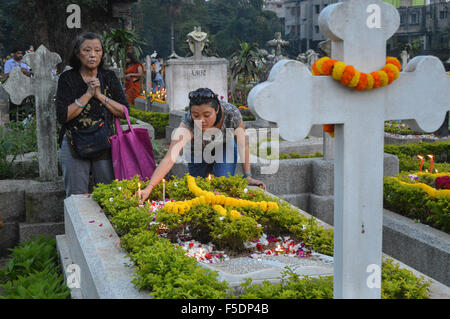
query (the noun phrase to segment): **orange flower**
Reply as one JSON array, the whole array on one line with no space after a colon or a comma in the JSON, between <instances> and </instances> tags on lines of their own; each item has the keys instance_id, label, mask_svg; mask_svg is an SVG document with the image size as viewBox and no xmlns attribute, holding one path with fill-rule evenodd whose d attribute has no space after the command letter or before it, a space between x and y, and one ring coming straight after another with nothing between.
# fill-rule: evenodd
<instances>
[{"instance_id":1,"label":"orange flower","mask_svg":"<svg viewBox=\"0 0 450 319\"><path fill-rule=\"evenodd\" d=\"M322 74L328 76L332 74L332 68L333 68L335 63L339 61L336 60L334 59L331 59L327 60L323 63L321 68L322 70Z\"/></svg>"},{"instance_id":2,"label":"orange flower","mask_svg":"<svg viewBox=\"0 0 450 319\"><path fill-rule=\"evenodd\" d=\"M334 138L334 124L324 124L323 127L323 131L327 133L332 137Z\"/></svg>"},{"instance_id":3,"label":"orange flower","mask_svg":"<svg viewBox=\"0 0 450 319\"><path fill-rule=\"evenodd\" d=\"M342 85L348 85L354 76L355 74L355 69L353 66L349 65L346 67L340 81Z\"/></svg>"},{"instance_id":4,"label":"orange flower","mask_svg":"<svg viewBox=\"0 0 450 319\"><path fill-rule=\"evenodd\" d=\"M368 84L368 78L366 73L361 73L358 85L354 88L359 91L366 89L366 88Z\"/></svg>"},{"instance_id":5,"label":"orange flower","mask_svg":"<svg viewBox=\"0 0 450 319\"><path fill-rule=\"evenodd\" d=\"M394 72L389 68L385 66L382 70L388 75L388 84L390 84L394 81L395 77Z\"/></svg>"},{"instance_id":6,"label":"orange flower","mask_svg":"<svg viewBox=\"0 0 450 319\"><path fill-rule=\"evenodd\" d=\"M381 79L379 74L377 73L379 72L373 72L369 74L373 75L372 76L374 80L374 83L373 88L375 89L380 87L381 85Z\"/></svg>"}]
</instances>

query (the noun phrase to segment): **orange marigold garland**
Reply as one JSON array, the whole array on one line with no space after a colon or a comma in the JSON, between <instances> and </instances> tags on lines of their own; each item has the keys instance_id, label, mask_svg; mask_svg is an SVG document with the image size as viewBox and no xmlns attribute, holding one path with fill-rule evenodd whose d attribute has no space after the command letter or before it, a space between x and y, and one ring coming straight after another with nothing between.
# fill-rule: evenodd
<instances>
[{"instance_id":1,"label":"orange marigold garland","mask_svg":"<svg viewBox=\"0 0 450 319\"><path fill-rule=\"evenodd\" d=\"M352 66L328 57L323 57L315 62L312 67L312 75L320 75L331 76L342 84L359 91L375 89L389 85L395 81L399 76L401 69L401 63L394 57L386 57L386 65L380 70L369 74L358 71ZM332 124L323 125L324 131L330 134L330 136L334 137L334 125Z\"/></svg>"}]
</instances>

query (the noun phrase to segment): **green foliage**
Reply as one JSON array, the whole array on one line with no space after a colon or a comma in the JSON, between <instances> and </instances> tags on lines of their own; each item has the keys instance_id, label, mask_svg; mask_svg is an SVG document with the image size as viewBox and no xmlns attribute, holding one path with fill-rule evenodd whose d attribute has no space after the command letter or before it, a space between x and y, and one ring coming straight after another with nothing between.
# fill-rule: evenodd
<instances>
[{"instance_id":1,"label":"green foliage","mask_svg":"<svg viewBox=\"0 0 450 319\"><path fill-rule=\"evenodd\" d=\"M30 152L37 152L36 122L33 117L24 124L21 122L11 122L0 127L0 179L7 179L33 177L37 174L32 166L14 163L20 156Z\"/></svg>"},{"instance_id":2,"label":"green foliage","mask_svg":"<svg viewBox=\"0 0 450 319\"><path fill-rule=\"evenodd\" d=\"M385 145L384 150L387 153L395 155L399 158L400 171L418 171L420 167L420 161L417 157L417 155L421 155L425 157L423 168L423 170L430 169L430 163L429 159L426 155L430 154L434 155L434 163L433 167L438 169L441 172L446 172L450 171L450 164L447 162L450 157L450 142L446 141L437 141L439 142L427 143L421 142L402 145Z\"/></svg>"},{"instance_id":3,"label":"green foliage","mask_svg":"<svg viewBox=\"0 0 450 319\"><path fill-rule=\"evenodd\" d=\"M131 207L130 209L124 210L119 211L116 215L111 218L111 222L114 224L116 231L120 234L125 234L133 230L139 230L147 228L151 220L151 218L149 214L145 208L141 208Z\"/></svg>"},{"instance_id":4,"label":"green foliage","mask_svg":"<svg viewBox=\"0 0 450 319\"><path fill-rule=\"evenodd\" d=\"M12 281L21 276L27 275L34 271L40 272L49 268L54 268L57 262L56 241L53 239L42 237L40 237L33 241L23 242L14 248L11 249L11 255L4 269L0 270L0 282Z\"/></svg>"},{"instance_id":5,"label":"green foliage","mask_svg":"<svg viewBox=\"0 0 450 319\"><path fill-rule=\"evenodd\" d=\"M103 44L105 49L105 54L106 60L108 64L112 65L112 57L121 67L125 73L126 60L127 54L129 47L133 47L133 51L136 55L138 59L142 52L140 45L144 43L136 32L135 30L121 29L116 29L112 28L109 32L105 31L102 36L103 40Z\"/></svg>"},{"instance_id":6,"label":"green foliage","mask_svg":"<svg viewBox=\"0 0 450 319\"><path fill-rule=\"evenodd\" d=\"M306 276L302 278L288 267L282 274L280 283L276 284L265 281L260 285L252 285L252 281L249 277L245 283L241 284L243 292L238 298L245 299L329 299L333 298L333 276L314 278ZM428 299L430 283L422 277L418 278L410 271L405 269L400 269L398 264L394 264L392 259L388 259L382 263L382 278L381 297L384 299Z\"/></svg>"},{"instance_id":7,"label":"green foliage","mask_svg":"<svg viewBox=\"0 0 450 319\"><path fill-rule=\"evenodd\" d=\"M448 233L450 233L450 201L448 197L442 196L436 198L429 196L426 192L421 189L402 185L397 181L391 177L384 177L384 207L392 211L415 220L417 220ZM426 177L420 182L432 183Z\"/></svg>"},{"instance_id":8,"label":"green foliage","mask_svg":"<svg viewBox=\"0 0 450 319\"><path fill-rule=\"evenodd\" d=\"M387 259L382 266L382 299L429 299L429 292L430 282L425 280L422 275L419 279L410 271L406 269L400 269L398 264L394 264L392 259Z\"/></svg>"},{"instance_id":9,"label":"green foliage","mask_svg":"<svg viewBox=\"0 0 450 319\"><path fill-rule=\"evenodd\" d=\"M169 114L167 113L150 112L144 111L134 108L130 108L130 115L138 119L151 124L155 130L155 138L165 138L165 129L169 124Z\"/></svg>"},{"instance_id":10,"label":"green foliage","mask_svg":"<svg viewBox=\"0 0 450 319\"><path fill-rule=\"evenodd\" d=\"M62 274L58 274L54 269L46 268L44 270L31 273L23 276L19 275L16 280L9 281L1 287L5 290L0 296L0 299L67 299L70 295L70 291L64 283L64 277Z\"/></svg>"},{"instance_id":11,"label":"green foliage","mask_svg":"<svg viewBox=\"0 0 450 319\"><path fill-rule=\"evenodd\" d=\"M150 289L155 298L171 299L175 298L180 299L206 298L217 299L226 297L227 284L217 280L217 273L209 271L199 266L194 259L185 256L185 251L178 247L174 247L167 239L158 239L151 245L141 246L140 244L139 249L134 248L130 255L131 260L135 263L136 267L134 283L139 289ZM133 239L134 243L139 238L149 238L148 234L139 234Z\"/></svg>"},{"instance_id":12,"label":"green foliage","mask_svg":"<svg viewBox=\"0 0 450 319\"><path fill-rule=\"evenodd\" d=\"M265 280L262 285L251 285L252 281L251 279L247 279L241 286L243 289L243 294L239 295L240 299L329 299L333 298L333 277L324 277L314 278L306 277L302 278L288 267L287 266L281 277L281 283L273 284Z\"/></svg>"},{"instance_id":13,"label":"green foliage","mask_svg":"<svg viewBox=\"0 0 450 319\"><path fill-rule=\"evenodd\" d=\"M4 269L0 270L0 286L5 290L0 294L0 299L64 299L69 297L70 292L65 284L63 276L59 270L55 239L40 237L35 240L21 243L11 250L11 255Z\"/></svg>"}]
</instances>

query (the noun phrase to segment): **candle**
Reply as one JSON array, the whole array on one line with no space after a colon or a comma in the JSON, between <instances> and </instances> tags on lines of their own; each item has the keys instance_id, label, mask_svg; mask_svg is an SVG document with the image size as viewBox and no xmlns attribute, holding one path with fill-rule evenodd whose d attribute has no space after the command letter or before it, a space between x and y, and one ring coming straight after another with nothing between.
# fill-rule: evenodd
<instances>
[{"instance_id":1,"label":"candle","mask_svg":"<svg viewBox=\"0 0 450 319\"><path fill-rule=\"evenodd\" d=\"M420 155L417 155L417 157L421 160L420 165L420 171L422 171L423 167L424 157Z\"/></svg>"},{"instance_id":2,"label":"candle","mask_svg":"<svg viewBox=\"0 0 450 319\"><path fill-rule=\"evenodd\" d=\"M138 195L139 201L141 198L141 192L140 183L138 183Z\"/></svg>"},{"instance_id":3,"label":"candle","mask_svg":"<svg viewBox=\"0 0 450 319\"><path fill-rule=\"evenodd\" d=\"M430 159L430 173L433 173L433 159L434 159L433 155L427 155Z\"/></svg>"},{"instance_id":4,"label":"candle","mask_svg":"<svg viewBox=\"0 0 450 319\"><path fill-rule=\"evenodd\" d=\"M211 174L209 174L208 177L209 182L209 186L211 186Z\"/></svg>"},{"instance_id":5,"label":"candle","mask_svg":"<svg viewBox=\"0 0 450 319\"><path fill-rule=\"evenodd\" d=\"M165 203L165 179L161 180L163 181L163 206Z\"/></svg>"}]
</instances>

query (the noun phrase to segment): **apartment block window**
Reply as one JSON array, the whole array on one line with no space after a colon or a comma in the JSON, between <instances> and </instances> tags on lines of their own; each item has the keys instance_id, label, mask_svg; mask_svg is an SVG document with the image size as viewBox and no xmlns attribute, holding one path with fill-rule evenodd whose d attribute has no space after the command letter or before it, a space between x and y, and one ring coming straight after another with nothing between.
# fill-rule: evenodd
<instances>
[{"instance_id":1,"label":"apartment block window","mask_svg":"<svg viewBox=\"0 0 450 319\"><path fill-rule=\"evenodd\" d=\"M401 25L405 24L405 14L401 14L400 17L400 24L403 24Z\"/></svg>"},{"instance_id":2,"label":"apartment block window","mask_svg":"<svg viewBox=\"0 0 450 319\"><path fill-rule=\"evenodd\" d=\"M410 15L410 23L413 24L418 24L418 15L415 13L414 13Z\"/></svg>"},{"instance_id":3,"label":"apartment block window","mask_svg":"<svg viewBox=\"0 0 450 319\"><path fill-rule=\"evenodd\" d=\"M440 11L440 19L447 19L448 15L448 12L446 11Z\"/></svg>"},{"instance_id":4,"label":"apartment block window","mask_svg":"<svg viewBox=\"0 0 450 319\"><path fill-rule=\"evenodd\" d=\"M315 33L318 34L319 34L320 30L319 31L319 27L317 24L315 27Z\"/></svg>"},{"instance_id":5,"label":"apartment block window","mask_svg":"<svg viewBox=\"0 0 450 319\"><path fill-rule=\"evenodd\" d=\"M291 16L295 16L295 7L291 7L290 10L290 12Z\"/></svg>"},{"instance_id":6,"label":"apartment block window","mask_svg":"<svg viewBox=\"0 0 450 319\"><path fill-rule=\"evenodd\" d=\"M320 13L320 5L315 5L315 13L318 14Z\"/></svg>"},{"instance_id":7,"label":"apartment block window","mask_svg":"<svg viewBox=\"0 0 450 319\"><path fill-rule=\"evenodd\" d=\"M297 7L297 16L300 17L301 9L300 7Z\"/></svg>"}]
</instances>

